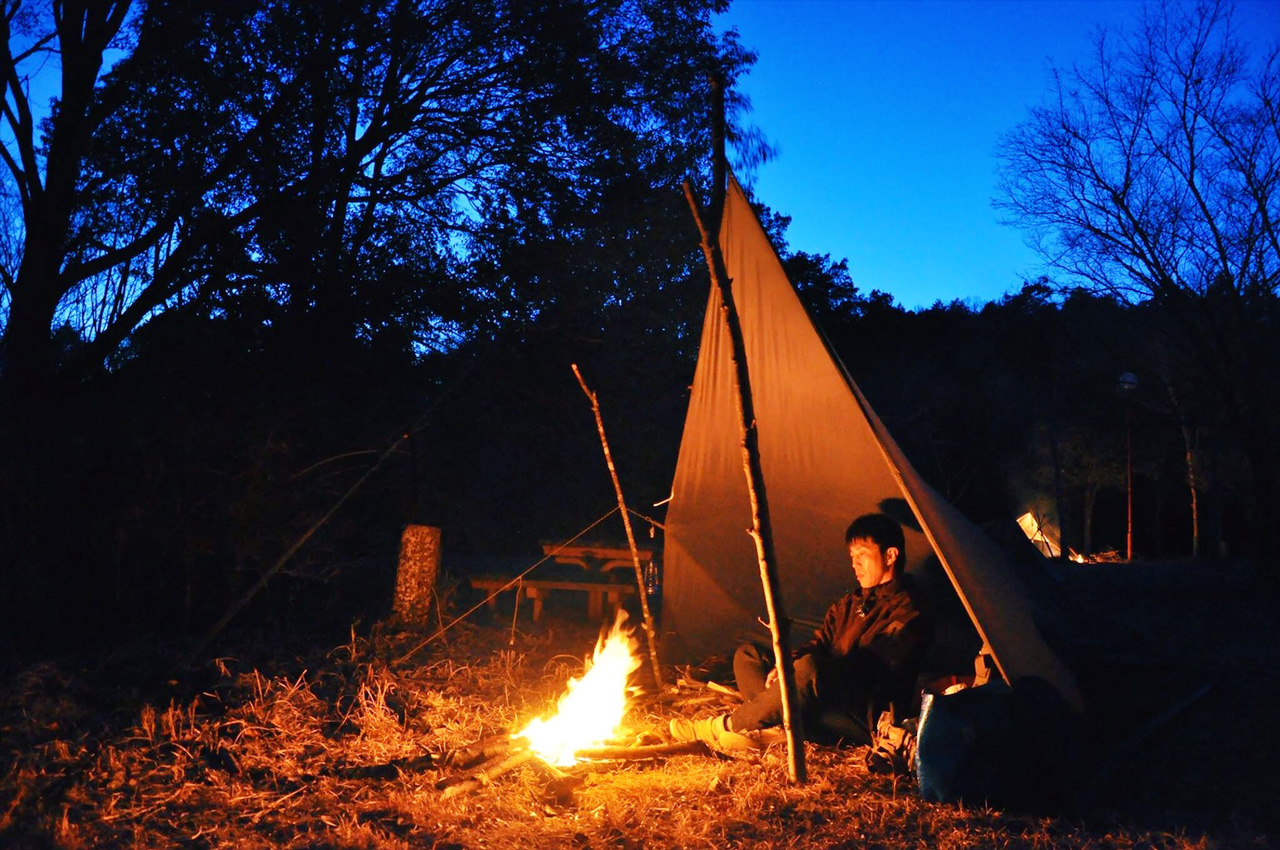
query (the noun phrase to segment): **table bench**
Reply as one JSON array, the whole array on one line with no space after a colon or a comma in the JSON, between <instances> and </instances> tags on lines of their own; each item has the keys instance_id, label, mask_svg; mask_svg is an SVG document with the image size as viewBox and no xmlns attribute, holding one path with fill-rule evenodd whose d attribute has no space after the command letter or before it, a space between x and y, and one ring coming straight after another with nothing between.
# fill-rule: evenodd
<instances>
[{"instance_id":1,"label":"table bench","mask_svg":"<svg viewBox=\"0 0 1280 850\"><path fill-rule=\"evenodd\" d=\"M634 564L634 557L629 547L612 545L605 543L587 543L569 544L550 542L543 542L541 547L545 555L554 559L557 563L576 565L589 572L595 566L602 574L618 567L632 568ZM653 560L653 550L638 547L636 552L643 567Z\"/></svg>"},{"instance_id":2,"label":"table bench","mask_svg":"<svg viewBox=\"0 0 1280 850\"><path fill-rule=\"evenodd\" d=\"M635 595L637 589L634 585L619 583L530 579L517 580L501 577L475 576L469 579L472 588L488 592L487 604L491 610L495 608L500 591L509 590L516 591L523 586L526 598L533 601L533 619L536 623L540 618L546 598L554 591L585 592L588 596L588 616L595 621L603 618L606 600L611 613L622 604L622 597Z\"/></svg>"}]
</instances>

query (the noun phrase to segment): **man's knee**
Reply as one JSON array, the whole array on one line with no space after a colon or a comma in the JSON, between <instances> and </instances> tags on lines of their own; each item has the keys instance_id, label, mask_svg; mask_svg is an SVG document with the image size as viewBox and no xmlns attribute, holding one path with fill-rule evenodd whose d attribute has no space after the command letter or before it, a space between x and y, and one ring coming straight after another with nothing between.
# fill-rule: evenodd
<instances>
[{"instance_id":1,"label":"man's knee","mask_svg":"<svg viewBox=\"0 0 1280 850\"><path fill-rule=\"evenodd\" d=\"M815 678L817 674L817 665L811 655L803 655L793 661L793 668L795 672L796 681L811 680Z\"/></svg>"},{"instance_id":2,"label":"man's knee","mask_svg":"<svg viewBox=\"0 0 1280 850\"><path fill-rule=\"evenodd\" d=\"M814 659L813 655L800 655L791 665L791 669L795 676L796 688L796 694L800 695L800 701L808 705L818 694L818 663Z\"/></svg>"},{"instance_id":3,"label":"man's knee","mask_svg":"<svg viewBox=\"0 0 1280 850\"><path fill-rule=\"evenodd\" d=\"M752 643L746 643L739 646L735 652L733 662L735 669L741 663L764 668L772 667L772 660L758 644Z\"/></svg>"}]
</instances>

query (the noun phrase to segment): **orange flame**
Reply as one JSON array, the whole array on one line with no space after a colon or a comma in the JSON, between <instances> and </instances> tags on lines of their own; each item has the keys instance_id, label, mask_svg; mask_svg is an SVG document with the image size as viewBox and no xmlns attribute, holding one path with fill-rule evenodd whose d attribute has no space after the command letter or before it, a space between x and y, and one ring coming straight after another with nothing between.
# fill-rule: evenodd
<instances>
[{"instance_id":1,"label":"orange flame","mask_svg":"<svg viewBox=\"0 0 1280 850\"><path fill-rule=\"evenodd\" d=\"M624 628L626 613L620 610L611 631L599 640L582 679L571 679L554 716L535 719L513 737L527 738L531 749L546 762L560 766L567 766L576 763L575 753L579 750L601 745L614 735L626 710L626 685L629 675L642 664L637 652L638 644L632 628Z\"/></svg>"}]
</instances>

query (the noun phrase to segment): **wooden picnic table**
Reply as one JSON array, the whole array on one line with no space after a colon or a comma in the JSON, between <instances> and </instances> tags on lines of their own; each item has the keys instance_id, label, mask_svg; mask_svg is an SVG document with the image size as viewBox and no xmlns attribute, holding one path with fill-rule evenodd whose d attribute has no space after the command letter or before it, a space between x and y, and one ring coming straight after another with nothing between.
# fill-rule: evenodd
<instances>
[{"instance_id":1,"label":"wooden picnic table","mask_svg":"<svg viewBox=\"0 0 1280 850\"><path fill-rule=\"evenodd\" d=\"M636 588L633 584L592 581L573 581L530 579L514 580L506 577L474 576L469 579L471 587L489 592L487 602L490 609L494 609L499 591L510 590L514 592L522 588L526 597L533 601L533 618L536 623L540 618L545 600L555 591L583 592L588 595L588 616L596 621L604 617L606 601L611 615L620 605L624 596L635 596Z\"/></svg>"},{"instance_id":2,"label":"wooden picnic table","mask_svg":"<svg viewBox=\"0 0 1280 850\"><path fill-rule=\"evenodd\" d=\"M553 558L557 563L578 565L589 571L596 567L602 574L618 567L634 567L634 562L630 548L625 546L620 547L608 544L563 544L551 542L543 542L542 547L544 554ZM642 566L653 560L653 550L636 547Z\"/></svg>"},{"instance_id":3,"label":"wooden picnic table","mask_svg":"<svg viewBox=\"0 0 1280 850\"><path fill-rule=\"evenodd\" d=\"M517 581L510 577L483 575L470 578L471 587L490 593L486 601L491 610L496 607L496 598L502 591L523 589L523 595L533 602L533 620L539 620L546 599L554 592L581 592L587 595L587 613L594 621L603 618L607 608L610 615L621 605L624 597L635 596L637 591L634 581L610 581L603 576L614 568L635 566L630 547L598 542L566 544L544 541L542 548L545 555L557 563L581 567L585 574L582 581L572 577L524 578ZM654 558L654 550L636 548L643 568L648 566Z\"/></svg>"}]
</instances>

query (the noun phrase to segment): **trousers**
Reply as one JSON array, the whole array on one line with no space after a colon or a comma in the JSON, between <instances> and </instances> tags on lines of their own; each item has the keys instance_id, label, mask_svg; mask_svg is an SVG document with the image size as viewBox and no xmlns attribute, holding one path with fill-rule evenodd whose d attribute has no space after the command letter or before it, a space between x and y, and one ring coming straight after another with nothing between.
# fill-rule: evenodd
<instances>
[{"instance_id":1,"label":"trousers","mask_svg":"<svg viewBox=\"0 0 1280 850\"><path fill-rule=\"evenodd\" d=\"M870 743L873 719L863 716L859 708L865 707L866 700L850 690L850 683L837 680L838 666L821 657L809 654L801 656L793 662L798 708L804 722L807 736L815 740L839 740L854 744ZM783 721L781 685L776 679L766 686L769 671L775 666L772 649L757 643L747 643L737 648L733 661L735 681L745 702L731 713L730 728L735 731L750 731L779 724Z\"/></svg>"}]
</instances>

